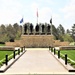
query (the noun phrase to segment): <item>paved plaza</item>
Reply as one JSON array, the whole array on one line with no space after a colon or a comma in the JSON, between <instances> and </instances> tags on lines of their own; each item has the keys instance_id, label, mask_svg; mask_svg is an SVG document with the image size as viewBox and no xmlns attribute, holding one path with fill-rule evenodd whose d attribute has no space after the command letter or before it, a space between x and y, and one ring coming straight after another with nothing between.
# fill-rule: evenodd
<instances>
[{"instance_id":1,"label":"paved plaza","mask_svg":"<svg viewBox=\"0 0 75 75\"><path fill-rule=\"evenodd\" d=\"M68 71L54 58L48 50L48 48L42 48L44 49L40 48L36 48L30 49L32 48L26 48L27 52L26 50L26 53L21 56L8 70L5 70L7 71L3 73L6 74L52 74L56 73L54 74L58 73L56 74L61 73L59 74L64 73L68 73Z\"/></svg>"}]
</instances>

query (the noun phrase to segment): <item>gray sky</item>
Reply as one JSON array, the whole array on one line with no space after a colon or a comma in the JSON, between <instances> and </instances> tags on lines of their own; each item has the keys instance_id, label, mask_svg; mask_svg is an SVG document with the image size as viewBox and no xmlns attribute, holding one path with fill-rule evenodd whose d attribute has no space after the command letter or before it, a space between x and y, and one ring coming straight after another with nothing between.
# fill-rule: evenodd
<instances>
[{"instance_id":1,"label":"gray sky","mask_svg":"<svg viewBox=\"0 0 75 75\"><path fill-rule=\"evenodd\" d=\"M36 25L36 21L37 15L36 16L37 9L38 7L38 12L39 18L38 16L39 22L40 23L44 23L47 22L48 24L52 15L53 23L55 26L56 27L60 24L62 24L65 29L69 28L70 30L72 26L75 22L75 0L0 0L0 24L13 24L17 22L18 24L23 16L24 20L24 22L30 22L34 24L35 25Z\"/></svg>"}]
</instances>

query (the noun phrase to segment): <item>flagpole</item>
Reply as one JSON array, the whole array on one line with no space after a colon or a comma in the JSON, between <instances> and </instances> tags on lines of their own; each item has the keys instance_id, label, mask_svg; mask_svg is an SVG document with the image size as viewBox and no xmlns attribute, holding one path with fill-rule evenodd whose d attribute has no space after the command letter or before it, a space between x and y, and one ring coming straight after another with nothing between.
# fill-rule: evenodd
<instances>
[{"instance_id":1,"label":"flagpole","mask_svg":"<svg viewBox=\"0 0 75 75\"><path fill-rule=\"evenodd\" d=\"M38 16L37 18L37 25L38 23Z\"/></svg>"},{"instance_id":2,"label":"flagpole","mask_svg":"<svg viewBox=\"0 0 75 75\"><path fill-rule=\"evenodd\" d=\"M20 22L21 24L22 22L22 36L24 33L24 25L23 27L24 23L24 17L22 15L22 18Z\"/></svg>"},{"instance_id":3,"label":"flagpole","mask_svg":"<svg viewBox=\"0 0 75 75\"><path fill-rule=\"evenodd\" d=\"M23 20L22 27L22 36L24 33L24 22Z\"/></svg>"},{"instance_id":4,"label":"flagpole","mask_svg":"<svg viewBox=\"0 0 75 75\"><path fill-rule=\"evenodd\" d=\"M51 36L52 34L52 22L51 24Z\"/></svg>"},{"instance_id":5,"label":"flagpole","mask_svg":"<svg viewBox=\"0 0 75 75\"><path fill-rule=\"evenodd\" d=\"M50 21L51 25L51 36L53 32L52 31L52 16Z\"/></svg>"},{"instance_id":6,"label":"flagpole","mask_svg":"<svg viewBox=\"0 0 75 75\"><path fill-rule=\"evenodd\" d=\"M38 7L37 9L37 25L38 23Z\"/></svg>"}]
</instances>

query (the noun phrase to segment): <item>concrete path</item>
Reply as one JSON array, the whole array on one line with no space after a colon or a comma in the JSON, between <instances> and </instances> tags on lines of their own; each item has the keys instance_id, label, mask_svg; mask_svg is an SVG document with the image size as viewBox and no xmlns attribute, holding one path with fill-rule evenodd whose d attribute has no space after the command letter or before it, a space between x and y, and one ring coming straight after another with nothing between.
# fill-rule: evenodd
<instances>
[{"instance_id":1,"label":"concrete path","mask_svg":"<svg viewBox=\"0 0 75 75\"><path fill-rule=\"evenodd\" d=\"M68 73L68 72L56 59L52 56L48 50L49 49L43 49L45 50L41 49L42 50L38 49L40 50L34 49L33 50L27 49L26 53L15 62L4 74L52 74L56 73L54 74L58 73L56 74L61 73Z\"/></svg>"}]
</instances>

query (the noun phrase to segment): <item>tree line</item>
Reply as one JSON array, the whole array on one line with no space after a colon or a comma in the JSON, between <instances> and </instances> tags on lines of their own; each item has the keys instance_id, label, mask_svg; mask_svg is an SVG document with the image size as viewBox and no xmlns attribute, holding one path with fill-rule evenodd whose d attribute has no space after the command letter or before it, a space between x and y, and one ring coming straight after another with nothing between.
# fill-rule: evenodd
<instances>
[{"instance_id":1,"label":"tree line","mask_svg":"<svg viewBox=\"0 0 75 75\"><path fill-rule=\"evenodd\" d=\"M0 25L0 42L6 42L14 40L13 41L16 39L20 39L22 32L22 25L16 24L18 23L16 23L12 25L10 24L6 26L4 24ZM62 26L64 25L59 24L59 25L56 29L55 25L52 25L52 30L53 36L54 34L54 39L62 41L67 41L71 42L75 41L75 23L69 31L69 29L65 30L66 29ZM48 33L46 31L48 30L46 28L49 24L51 26L50 24L46 23L40 23L38 24L40 28L42 25L46 26L45 27L45 33ZM32 24L34 26L33 24L28 22L28 23L23 24L26 25L27 25L28 29L28 33L30 29L29 25L30 26ZM40 30L41 30L42 29L40 29Z\"/></svg>"}]
</instances>

